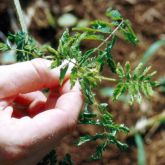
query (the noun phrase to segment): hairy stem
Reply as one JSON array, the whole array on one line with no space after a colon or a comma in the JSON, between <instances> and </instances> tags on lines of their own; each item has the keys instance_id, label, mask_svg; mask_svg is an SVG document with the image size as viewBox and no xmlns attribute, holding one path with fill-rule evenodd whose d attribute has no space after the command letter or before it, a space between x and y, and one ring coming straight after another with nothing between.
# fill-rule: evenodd
<instances>
[{"instance_id":1,"label":"hairy stem","mask_svg":"<svg viewBox=\"0 0 165 165\"><path fill-rule=\"evenodd\" d=\"M96 47L92 53L96 52L98 50L105 44L106 44L109 39L113 36L123 23L123 19L120 23L113 31L101 44Z\"/></svg>"},{"instance_id":2,"label":"hairy stem","mask_svg":"<svg viewBox=\"0 0 165 165\"><path fill-rule=\"evenodd\" d=\"M18 17L21 27L22 31L26 33L28 32L27 29L24 19L23 14L19 0L14 0L14 3Z\"/></svg>"},{"instance_id":3,"label":"hairy stem","mask_svg":"<svg viewBox=\"0 0 165 165\"><path fill-rule=\"evenodd\" d=\"M35 58L39 57L38 56L28 51L17 49L11 49L11 50L20 52L29 54L33 56Z\"/></svg>"},{"instance_id":4,"label":"hairy stem","mask_svg":"<svg viewBox=\"0 0 165 165\"><path fill-rule=\"evenodd\" d=\"M112 78L105 77L103 76L98 77L103 80L114 82L116 82L116 79Z\"/></svg>"}]
</instances>

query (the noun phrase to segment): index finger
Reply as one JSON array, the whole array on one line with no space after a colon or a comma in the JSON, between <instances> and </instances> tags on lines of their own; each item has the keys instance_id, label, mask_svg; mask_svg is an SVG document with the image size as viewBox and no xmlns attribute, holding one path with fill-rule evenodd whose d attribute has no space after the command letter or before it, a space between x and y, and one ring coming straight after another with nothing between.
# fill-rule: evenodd
<instances>
[{"instance_id":1,"label":"index finger","mask_svg":"<svg viewBox=\"0 0 165 165\"><path fill-rule=\"evenodd\" d=\"M63 136L71 131L76 125L79 114L83 104L83 99L82 94L80 90L78 84L74 89L63 93L64 94L60 96L57 101L54 109L48 110L41 113L37 115L33 118L33 123L34 121L33 127L35 130L35 134L41 138L39 139L44 139L51 136L52 140L60 136ZM37 125L37 130L36 128Z\"/></svg>"},{"instance_id":2,"label":"index finger","mask_svg":"<svg viewBox=\"0 0 165 165\"><path fill-rule=\"evenodd\" d=\"M60 67L58 67L54 69L50 69L51 61L43 59L34 59L34 60L10 65L2 66L0 66L0 77L1 75L0 82L0 99L3 98L16 95L20 93L25 93L34 91L39 90L45 88L55 87L59 85ZM66 80L67 79L69 75L67 72L66 76Z\"/></svg>"}]
</instances>

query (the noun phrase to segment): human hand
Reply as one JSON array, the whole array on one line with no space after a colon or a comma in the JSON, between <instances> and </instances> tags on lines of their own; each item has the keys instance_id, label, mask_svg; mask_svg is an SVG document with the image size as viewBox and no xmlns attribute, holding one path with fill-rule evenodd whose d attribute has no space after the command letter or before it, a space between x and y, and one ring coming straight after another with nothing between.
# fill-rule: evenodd
<instances>
[{"instance_id":1,"label":"human hand","mask_svg":"<svg viewBox=\"0 0 165 165\"><path fill-rule=\"evenodd\" d=\"M69 74L66 75L66 81L62 87L59 86L59 80L60 69L58 68L50 70L49 68L51 61L40 59L36 59L31 61L5 66L0 66L0 165L35 165L50 151L51 151L58 142L75 127L78 116L83 103L79 85L78 83L70 90L70 85L68 80ZM51 91L47 99L45 96L40 90L48 87Z\"/></svg>"}]
</instances>

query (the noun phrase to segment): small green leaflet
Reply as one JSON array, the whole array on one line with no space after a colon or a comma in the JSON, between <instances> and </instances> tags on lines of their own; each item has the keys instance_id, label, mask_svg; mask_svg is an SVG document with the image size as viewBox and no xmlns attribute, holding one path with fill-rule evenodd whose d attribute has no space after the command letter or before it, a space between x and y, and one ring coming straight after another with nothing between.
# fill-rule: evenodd
<instances>
[{"instance_id":1,"label":"small green leaflet","mask_svg":"<svg viewBox=\"0 0 165 165\"><path fill-rule=\"evenodd\" d=\"M87 135L80 137L79 141L77 142L77 146L79 146L87 142L96 141L98 139L103 139L107 137L103 134L101 134L97 133L97 134L93 136L91 135Z\"/></svg>"},{"instance_id":2,"label":"small green leaflet","mask_svg":"<svg viewBox=\"0 0 165 165\"><path fill-rule=\"evenodd\" d=\"M47 154L39 163L36 164L39 165L48 165L48 161L49 163L49 165L56 165L57 163L57 155L55 150L53 150Z\"/></svg>"},{"instance_id":3,"label":"small green leaflet","mask_svg":"<svg viewBox=\"0 0 165 165\"><path fill-rule=\"evenodd\" d=\"M89 104L86 103L84 106L84 110L83 111L80 115L81 120L82 119L86 119L93 118L97 117L97 114L94 112L92 110Z\"/></svg>"},{"instance_id":4,"label":"small green leaflet","mask_svg":"<svg viewBox=\"0 0 165 165\"><path fill-rule=\"evenodd\" d=\"M51 64L51 69L55 68L61 65L62 61L58 59L54 60Z\"/></svg>"},{"instance_id":5,"label":"small green leaflet","mask_svg":"<svg viewBox=\"0 0 165 165\"><path fill-rule=\"evenodd\" d=\"M126 40L133 44L133 45L137 45L139 41L137 37L132 28L131 24L129 20L124 20L123 25L124 26L121 26L120 30L121 32L124 36L125 40Z\"/></svg>"},{"instance_id":6,"label":"small green leaflet","mask_svg":"<svg viewBox=\"0 0 165 165\"><path fill-rule=\"evenodd\" d=\"M95 29L88 27L79 27L71 29L74 31L80 31L84 32L95 33L93 34L98 33L106 33L104 34L108 33L108 34L110 33L106 30L107 31L103 30L105 31L99 29Z\"/></svg>"},{"instance_id":7,"label":"small green leaflet","mask_svg":"<svg viewBox=\"0 0 165 165\"><path fill-rule=\"evenodd\" d=\"M139 63L137 67L135 69L133 73L133 76L135 79L139 77L141 74L143 68L143 64L141 63Z\"/></svg>"},{"instance_id":8,"label":"small green leaflet","mask_svg":"<svg viewBox=\"0 0 165 165\"><path fill-rule=\"evenodd\" d=\"M49 46L47 47L47 51L56 57L55 59L59 57L59 55L58 51L53 48Z\"/></svg>"},{"instance_id":9,"label":"small green leaflet","mask_svg":"<svg viewBox=\"0 0 165 165\"><path fill-rule=\"evenodd\" d=\"M4 52L10 50L10 46L5 43L0 42L0 51Z\"/></svg>"},{"instance_id":10,"label":"small green leaflet","mask_svg":"<svg viewBox=\"0 0 165 165\"><path fill-rule=\"evenodd\" d=\"M69 64L67 64L61 68L60 71L60 85L62 85L67 71L69 66Z\"/></svg>"},{"instance_id":11,"label":"small green leaflet","mask_svg":"<svg viewBox=\"0 0 165 165\"><path fill-rule=\"evenodd\" d=\"M82 58L81 59L80 64L83 64L86 60L87 59L95 52L95 48L93 49L91 49L87 51L84 53Z\"/></svg>"},{"instance_id":12,"label":"small green leaflet","mask_svg":"<svg viewBox=\"0 0 165 165\"><path fill-rule=\"evenodd\" d=\"M71 71L70 78L71 88L74 86L78 77L77 76L77 72L78 72L76 67L73 67Z\"/></svg>"},{"instance_id":13,"label":"small green leaflet","mask_svg":"<svg viewBox=\"0 0 165 165\"><path fill-rule=\"evenodd\" d=\"M116 72L120 78L124 78L125 75L124 70L120 63L117 64Z\"/></svg>"},{"instance_id":14,"label":"small green leaflet","mask_svg":"<svg viewBox=\"0 0 165 165\"><path fill-rule=\"evenodd\" d=\"M121 82L122 83L118 83L113 93L113 100L117 100L119 97L120 96L122 95L127 88L127 85L126 84Z\"/></svg>"},{"instance_id":15,"label":"small green leaflet","mask_svg":"<svg viewBox=\"0 0 165 165\"><path fill-rule=\"evenodd\" d=\"M107 146L107 143L105 142L97 146L95 153L91 156L91 159L94 160L98 160L102 158L103 150L104 152Z\"/></svg>"},{"instance_id":16,"label":"small green leaflet","mask_svg":"<svg viewBox=\"0 0 165 165\"><path fill-rule=\"evenodd\" d=\"M110 9L107 9L106 14L106 16L111 18L111 19L115 21L119 21L122 20L122 17L119 11L117 10L113 10L112 8L108 8Z\"/></svg>"},{"instance_id":17,"label":"small green leaflet","mask_svg":"<svg viewBox=\"0 0 165 165\"><path fill-rule=\"evenodd\" d=\"M112 54L111 56L111 51L116 41L117 37L115 36L113 36L111 41L107 43L107 45L106 50L105 48L107 61L109 67L113 73L116 73L116 64L114 60L113 59Z\"/></svg>"},{"instance_id":18,"label":"small green leaflet","mask_svg":"<svg viewBox=\"0 0 165 165\"><path fill-rule=\"evenodd\" d=\"M92 40L103 41L104 40L104 36L102 35L96 34L98 35L94 34L88 34L88 36L87 34L85 38L84 36L84 40Z\"/></svg>"},{"instance_id":19,"label":"small green leaflet","mask_svg":"<svg viewBox=\"0 0 165 165\"><path fill-rule=\"evenodd\" d=\"M58 163L60 164L58 165L74 165L74 164L71 158L71 155L67 153L64 157L64 159Z\"/></svg>"},{"instance_id":20,"label":"small green leaflet","mask_svg":"<svg viewBox=\"0 0 165 165\"><path fill-rule=\"evenodd\" d=\"M91 22L90 24L93 29L96 29L103 33L111 33L112 31L111 24L108 23L103 21L96 20L96 21Z\"/></svg>"}]
</instances>

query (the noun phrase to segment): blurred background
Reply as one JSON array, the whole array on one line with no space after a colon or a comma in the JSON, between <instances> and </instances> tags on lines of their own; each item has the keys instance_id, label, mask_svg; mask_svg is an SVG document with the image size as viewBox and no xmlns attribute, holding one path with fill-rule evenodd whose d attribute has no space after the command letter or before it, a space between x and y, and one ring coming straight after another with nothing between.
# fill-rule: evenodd
<instances>
[{"instance_id":1,"label":"blurred background","mask_svg":"<svg viewBox=\"0 0 165 165\"><path fill-rule=\"evenodd\" d=\"M141 61L147 65L151 65L153 70L157 70L156 80L160 81L160 86L155 89L155 92L153 97L149 99L143 99L143 101L140 105L136 104L132 106L128 105L126 97L121 97L120 102L112 102L111 98L114 84L103 82L96 91L98 100L109 103L109 108L114 117L114 121L118 123L123 123L130 128L134 128L138 134L133 131L128 135L120 135L119 139L126 142L129 146L128 150L122 152L114 146L110 146L105 152L101 161L89 162L86 160L95 149L95 143L93 142L78 148L74 146L75 140L81 135L88 133L94 133L100 129L89 126L78 126L78 129L68 136L64 138L57 150L58 159L61 159L66 153L70 153L75 164L76 165L110 165L165 165L165 71L165 0L82 0L20 0L24 13L24 17L30 34L41 44L48 43L56 47L58 43L59 38L66 27L71 28L77 26L87 26L89 21L97 19L107 20L104 14L107 8L111 7L119 10L125 18L129 19L140 41L137 46L133 46L121 39L119 39L113 51L113 56L115 59L123 64L128 59L131 63L133 68ZM19 24L13 4L11 0L0 0L0 41L5 41L6 37L9 32L16 32L20 30ZM2 65L16 62L14 52L8 52L6 53L0 54L0 64ZM98 43L88 43L82 48L91 47ZM111 76L111 74L106 67L103 73L107 76Z\"/></svg>"}]
</instances>

